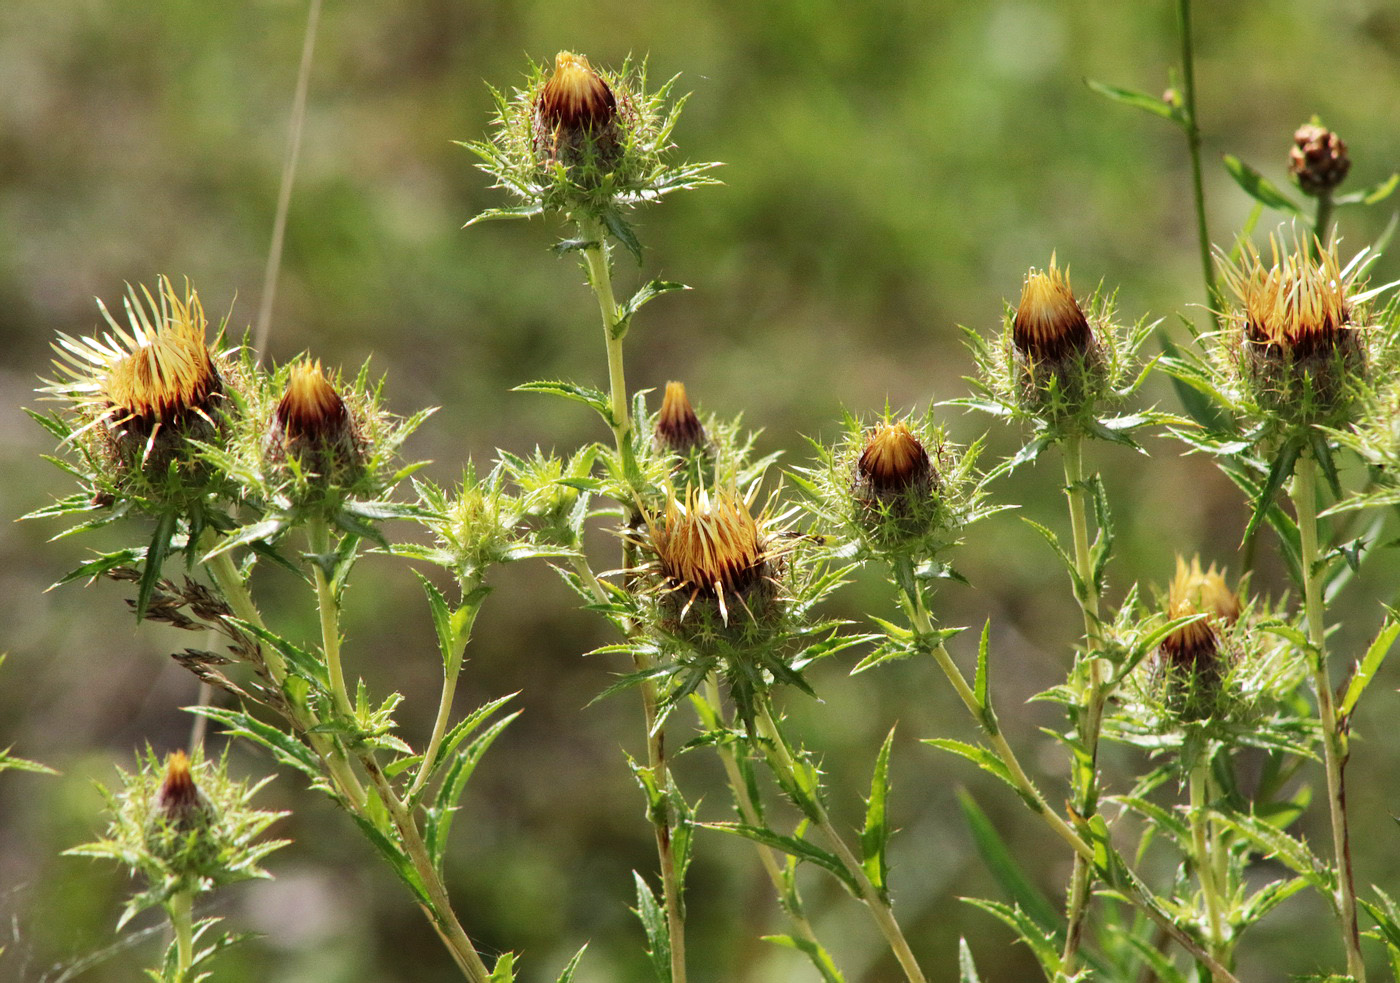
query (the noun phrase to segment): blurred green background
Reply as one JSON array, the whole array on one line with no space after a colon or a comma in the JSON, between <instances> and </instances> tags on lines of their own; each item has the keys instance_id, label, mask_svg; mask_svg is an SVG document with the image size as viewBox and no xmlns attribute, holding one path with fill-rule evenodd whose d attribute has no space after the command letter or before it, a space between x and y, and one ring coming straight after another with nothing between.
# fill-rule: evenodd
<instances>
[{"instance_id":1,"label":"blurred green background","mask_svg":"<svg viewBox=\"0 0 1400 983\"><path fill-rule=\"evenodd\" d=\"M684 157L726 161L724 183L638 213L646 266L618 257L619 292L657 275L695 287L649 306L629 336L628 381L639 389L682 378L702 410L744 414L764 448L804 460L804 436L831 436L842 407L861 414L963 395L970 366L956 324L992 331L1027 270L1057 250L1083 295L1099 281L1116 288L1123 318L1204 319L1183 141L1171 125L1093 95L1085 77L1159 93L1177 56L1174 4L784 0L679 3L423 2L325 6L269 353L279 361L304 350L346 368L373 357L396 411L442 406L408 448L443 482L495 450L561 449L606 436L583 408L509 390L531 378L606 379L595 308L575 264L547 252L560 228L542 221L459 228L477 210L504 202L453 141L480 138L490 113L485 81L506 87L562 47L614 66L632 52L694 94L676 135ZM190 276L212 314L250 325L258 305L307 7L289 0L224 3L9 0L0 10L0 403L0 515L11 519L69 492L43 433L25 418L55 330L87 333L128 282ZM547 980L587 940L581 982L647 980L629 870L653 871L651 836L622 752L639 753L640 709L626 695L584 708L622 666L579 656L608 638L542 563L498 571L464 678L463 707L518 689L524 713L484 760L456 827L451 883L465 923L486 948L523 952L525 981ZM0 978L31 983L109 945L125 884L112 868L56 854L98 832L100 799L93 788L148 741L161 752L184 743L196 684L165 656L188 639L132 621L116 584L44 590L99 541L44 543L55 525L0 523L0 622L10 659L0 671L0 744L60 768L63 777L0 776ZM957 937L969 938L986 980L1037 978L1002 926L956 899L999 894L975 857L954 793L969 788L1050 892L1062 890L1069 860L1004 790L916 741L973 732L932 664L901 663L848 679L855 655L812 672L821 700L787 699L797 732L822 755L838 822L854 828L878 743L896 721L893 869L897 909L933 979L954 980ZM1198 79L1213 238L1228 243L1251 205L1217 162L1234 152L1283 185L1291 131L1315 112L1347 139L1355 165L1343 191L1384 179L1400 161L1400 9L1390 0L1197 5ZM295 810L277 829L297 843L272 859L277 880L231 889L219 902L231 928L264 933L222 961L214 979L334 983L452 980L450 962L391 875L343 819L289 775L263 793L266 806ZM1036 728L1061 723L1049 705L1022 701L1061 678L1080 624L1063 575L1036 534L1008 512L974 528L955 562L975 586L945 592L942 621L973 626L991 618L1002 719L1055 798L1066 765ZM1122 528L1112 598L1136 580L1162 587L1179 550L1233 566L1244 515L1238 494L1205 462L1154 439L1151 458L1095 446ZM702 834L689 899L693 980L739 983L812 979L802 958L756 939L785 929L747 844ZM439 669L420 589L402 566L371 558L350 591L349 670L409 696L401 723L415 744L429 729ZM1359 883L1400 888L1398 845L1394 685L1378 686L1361 716L1350 779ZM1322 906L1298 895L1245 941L1241 976L1266 980L1340 964ZM869 921L825 879L805 881L819 931L854 982L894 978ZM1339 652L1355 652L1397 587L1395 567L1378 564L1336 617ZM1063 529L1058 467L1050 459L996 489L1023 514ZM729 818L716 763L691 755L678 768L706 818ZM77 977L128 981L155 958L151 940ZM1340 212L1345 254L1376 237L1389 213ZM840 612L887 611L886 585L871 577L845 589ZM309 615L305 599L273 588L264 602L287 617ZM977 437L986 424L950 409L944 416L959 441ZM1119 792L1135 760L1114 750L1107 769ZM1258 587L1281 591L1277 564L1265 556ZM234 767L259 774L270 764L239 747ZM1010 453L1020 435L997 429L991 452ZM1321 813L1307 817L1311 839L1327 842ZM1160 381L1147 399L1174 405ZM1400 276L1386 257L1377 281Z\"/></svg>"}]
</instances>

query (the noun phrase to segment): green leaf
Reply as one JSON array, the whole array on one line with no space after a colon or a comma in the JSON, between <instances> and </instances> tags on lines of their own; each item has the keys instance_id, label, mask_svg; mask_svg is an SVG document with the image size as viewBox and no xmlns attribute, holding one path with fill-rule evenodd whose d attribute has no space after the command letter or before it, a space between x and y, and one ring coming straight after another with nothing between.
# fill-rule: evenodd
<instances>
[{"instance_id":1,"label":"green leaf","mask_svg":"<svg viewBox=\"0 0 1400 983\"><path fill-rule=\"evenodd\" d=\"M653 892L642 877L634 869L633 873L638 903L635 913L641 922L648 941L648 952L658 983L672 983L669 929L665 915Z\"/></svg>"},{"instance_id":2,"label":"green leaf","mask_svg":"<svg viewBox=\"0 0 1400 983\"><path fill-rule=\"evenodd\" d=\"M397 843L392 840L370 821L357 813L351 812L351 817L365 837L383 857L420 904L431 906L431 898L424 884L407 856Z\"/></svg>"},{"instance_id":3,"label":"green leaf","mask_svg":"<svg viewBox=\"0 0 1400 983\"><path fill-rule=\"evenodd\" d=\"M461 227L466 228L479 223L488 221L514 219L526 219L543 214L543 207L535 204L509 207L487 209L479 213Z\"/></svg>"},{"instance_id":4,"label":"green leaf","mask_svg":"<svg viewBox=\"0 0 1400 983\"><path fill-rule=\"evenodd\" d=\"M464 748L454 751L425 822L425 841L435 867L440 870L448 836L458 803L473 772L482 757L497 737L521 712L517 711L497 721L475 738Z\"/></svg>"},{"instance_id":5,"label":"green leaf","mask_svg":"<svg viewBox=\"0 0 1400 983\"><path fill-rule=\"evenodd\" d=\"M959 968L959 983L981 983L970 949L964 937L960 937L959 944L958 964Z\"/></svg>"},{"instance_id":6,"label":"green leaf","mask_svg":"<svg viewBox=\"0 0 1400 983\"><path fill-rule=\"evenodd\" d=\"M958 789L957 798L980 858L1004 891L1044 932L1060 937L1063 933L1062 920L1058 910L1033 883L1024 871L990 819L965 789Z\"/></svg>"},{"instance_id":7,"label":"green leaf","mask_svg":"<svg viewBox=\"0 0 1400 983\"><path fill-rule=\"evenodd\" d=\"M1367 687L1372 681L1400 632L1400 621L1388 619L1353 672L1338 708L1338 714L1344 718L1349 716Z\"/></svg>"},{"instance_id":8,"label":"green leaf","mask_svg":"<svg viewBox=\"0 0 1400 983\"><path fill-rule=\"evenodd\" d=\"M623 338L629 329L631 319L639 309L652 299L666 292L690 290L687 285L678 282L653 279L643 286L618 308L616 321L611 330L614 341Z\"/></svg>"},{"instance_id":9,"label":"green leaf","mask_svg":"<svg viewBox=\"0 0 1400 983\"><path fill-rule=\"evenodd\" d=\"M1283 484L1293 472L1301 450L1297 441L1288 441L1280 448L1271 465L1266 482L1259 492L1251 518L1248 524L1242 541L1247 542L1254 534L1260 522L1275 503L1277 495Z\"/></svg>"},{"instance_id":10,"label":"green leaf","mask_svg":"<svg viewBox=\"0 0 1400 983\"><path fill-rule=\"evenodd\" d=\"M240 546L271 539L288 526L289 520L284 517L278 517L265 520L245 526L233 535L222 540L219 545L201 558L201 562L206 562L221 554Z\"/></svg>"},{"instance_id":11,"label":"green leaf","mask_svg":"<svg viewBox=\"0 0 1400 983\"><path fill-rule=\"evenodd\" d=\"M982 899L964 898L962 900L991 914L1007 924L1031 950L1050 979L1058 979L1061 966L1059 948L1053 935L1046 935L1039 926L1017 907Z\"/></svg>"},{"instance_id":12,"label":"green leaf","mask_svg":"<svg viewBox=\"0 0 1400 983\"><path fill-rule=\"evenodd\" d=\"M1037 814L1041 811L1041 806L1026 795L1014 779L1004 763L995 754L983 747L952 739L936 738L922 740L921 742L958 755L967 759L1003 781L1016 791Z\"/></svg>"},{"instance_id":13,"label":"green leaf","mask_svg":"<svg viewBox=\"0 0 1400 983\"><path fill-rule=\"evenodd\" d=\"M1144 937L1130 926L1110 925L1109 929L1123 942L1134 950L1143 963L1150 967L1156 979L1162 983L1188 983L1187 977L1181 973L1167 956L1153 944L1152 939Z\"/></svg>"},{"instance_id":14,"label":"green leaf","mask_svg":"<svg viewBox=\"0 0 1400 983\"><path fill-rule=\"evenodd\" d=\"M984 716L991 716L991 708L989 686L989 646L990 618L984 624L984 628L979 640L974 685L974 695L980 710Z\"/></svg>"},{"instance_id":15,"label":"green leaf","mask_svg":"<svg viewBox=\"0 0 1400 983\"><path fill-rule=\"evenodd\" d=\"M285 660L289 669L322 693L329 693L331 688L328 671L324 662L319 656L297 646L286 639L260 626L232 617L226 617L227 621L244 633L273 647Z\"/></svg>"},{"instance_id":16,"label":"green leaf","mask_svg":"<svg viewBox=\"0 0 1400 983\"><path fill-rule=\"evenodd\" d=\"M1363 189L1343 195L1335 197L1333 201L1335 205L1346 205L1357 204L1374 205L1390 196L1400 184L1400 173L1394 173L1389 178Z\"/></svg>"},{"instance_id":17,"label":"green leaf","mask_svg":"<svg viewBox=\"0 0 1400 983\"><path fill-rule=\"evenodd\" d=\"M54 769L40 763L10 755L10 748L0 749L0 773L9 770L54 775L61 774Z\"/></svg>"},{"instance_id":18,"label":"green leaf","mask_svg":"<svg viewBox=\"0 0 1400 983\"><path fill-rule=\"evenodd\" d=\"M270 750L280 764L294 768L314 780L322 779L320 763L315 754L301 742L277 728L258 720L245 712L235 709L200 705L185 708L190 712L205 717L226 727L225 735L245 738Z\"/></svg>"},{"instance_id":19,"label":"green leaf","mask_svg":"<svg viewBox=\"0 0 1400 983\"><path fill-rule=\"evenodd\" d=\"M609 398L601 391L560 381L539 380L515 386L513 391L548 393L588 405L601 415L611 427L615 423Z\"/></svg>"},{"instance_id":20,"label":"green leaf","mask_svg":"<svg viewBox=\"0 0 1400 983\"><path fill-rule=\"evenodd\" d=\"M492 969L488 983L514 983L515 979L514 962L514 954L510 952L505 952L498 957Z\"/></svg>"},{"instance_id":21,"label":"green leaf","mask_svg":"<svg viewBox=\"0 0 1400 983\"><path fill-rule=\"evenodd\" d=\"M574 955L561 973L557 979L556 983L572 983L574 975L588 947L586 942Z\"/></svg>"},{"instance_id":22,"label":"green leaf","mask_svg":"<svg viewBox=\"0 0 1400 983\"><path fill-rule=\"evenodd\" d=\"M165 511L159 515L150 544L146 551L135 607L138 622L143 619L153 592L161 577L163 565L170 548L170 541L175 532L178 517L174 511Z\"/></svg>"},{"instance_id":23,"label":"green leaf","mask_svg":"<svg viewBox=\"0 0 1400 983\"><path fill-rule=\"evenodd\" d=\"M129 567L140 562L146 556L146 549L141 547L120 550L114 553L102 554L69 572L53 584L49 589L80 579L94 579L109 570L121 567Z\"/></svg>"},{"instance_id":24,"label":"green leaf","mask_svg":"<svg viewBox=\"0 0 1400 983\"><path fill-rule=\"evenodd\" d=\"M1142 110L1180 125L1184 125L1185 120L1181 110L1158 97L1138 91L1106 84L1090 79L1085 79L1086 85L1092 90L1118 103Z\"/></svg>"},{"instance_id":25,"label":"green leaf","mask_svg":"<svg viewBox=\"0 0 1400 983\"><path fill-rule=\"evenodd\" d=\"M1300 218L1304 216L1301 208L1256 170L1233 155L1226 154L1223 158L1225 168L1244 191L1257 201L1268 207L1283 211Z\"/></svg>"},{"instance_id":26,"label":"green leaf","mask_svg":"<svg viewBox=\"0 0 1400 983\"><path fill-rule=\"evenodd\" d=\"M601 218L609 233L631 253L639 266L643 263L642 247L632 227L615 208L609 208L602 213Z\"/></svg>"},{"instance_id":27,"label":"green leaf","mask_svg":"<svg viewBox=\"0 0 1400 983\"><path fill-rule=\"evenodd\" d=\"M861 835L863 866L869 879L883 899L888 897L888 866L886 852L890 831L888 823L887 802L890 789L889 782L889 761L895 729L892 727L880 749L873 772L864 825Z\"/></svg>"},{"instance_id":28,"label":"green leaf","mask_svg":"<svg viewBox=\"0 0 1400 983\"><path fill-rule=\"evenodd\" d=\"M823 983L845 983L844 978L836 966L831 956L818 942L795 938L788 935L769 935L761 937L761 940L805 953L821 976Z\"/></svg>"},{"instance_id":29,"label":"green leaf","mask_svg":"<svg viewBox=\"0 0 1400 983\"><path fill-rule=\"evenodd\" d=\"M453 614L445 597L431 581L419 571L414 570L427 596L440 650L444 664L444 671L449 677L454 675L460 667L462 651L454 624Z\"/></svg>"},{"instance_id":30,"label":"green leaf","mask_svg":"<svg viewBox=\"0 0 1400 983\"><path fill-rule=\"evenodd\" d=\"M794 857L798 860L812 863L826 870L839 880L855 898L861 898L860 889L854 877L836 856L805 840L780 834L768 828L728 822L696 823L699 828L706 828L741 836Z\"/></svg>"}]
</instances>

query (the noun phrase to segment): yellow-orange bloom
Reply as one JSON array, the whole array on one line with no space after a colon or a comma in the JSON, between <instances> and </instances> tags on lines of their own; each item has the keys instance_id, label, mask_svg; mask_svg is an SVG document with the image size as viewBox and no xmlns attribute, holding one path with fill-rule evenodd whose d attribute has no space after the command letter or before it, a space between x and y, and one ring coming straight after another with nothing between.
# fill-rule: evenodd
<instances>
[{"instance_id":1,"label":"yellow-orange bloom","mask_svg":"<svg viewBox=\"0 0 1400 983\"><path fill-rule=\"evenodd\" d=\"M865 445L857 461L858 486L869 489L877 497L901 492L912 487L927 488L932 478L932 466L929 455L922 442L903 422L885 422L867 432Z\"/></svg>"},{"instance_id":2,"label":"yellow-orange bloom","mask_svg":"<svg viewBox=\"0 0 1400 983\"><path fill-rule=\"evenodd\" d=\"M164 778L156 793L154 804L155 810L170 826L180 829L188 829L199 817L207 806L193 779L189 759L183 750L176 750L167 757Z\"/></svg>"},{"instance_id":3,"label":"yellow-orange bloom","mask_svg":"<svg viewBox=\"0 0 1400 983\"><path fill-rule=\"evenodd\" d=\"M586 57L562 50L556 56L554 70L541 89L535 103L535 151L546 161L578 154L589 137L598 140L599 151L611 151L615 143L614 124L617 111L616 99L610 87L590 65Z\"/></svg>"},{"instance_id":4,"label":"yellow-orange bloom","mask_svg":"<svg viewBox=\"0 0 1400 983\"><path fill-rule=\"evenodd\" d=\"M666 386L662 405L657 417L654 432L655 441L658 447L679 454L685 454L706 442L705 431L687 396L684 384L678 381L669 381Z\"/></svg>"},{"instance_id":5,"label":"yellow-orange bloom","mask_svg":"<svg viewBox=\"0 0 1400 983\"><path fill-rule=\"evenodd\" d=\"M684 503L669 494L663 516L650 524L650 540L668 593L686 597L680 616L683 620L697 599L713 600L725 624L729 621L729 602L736 600L749 611L748 597L768 587L770 554L764 533L750 511L749 505L733 488L710 492L689 488Z\"/></svg>"},{"instance_id":6,"label":"yellow-orange bloom","mask_svg":"<svg viewBox=\"0 0 1400 983\"><path fill-rule=\"evenodd\" d=\"M1252 244L1246 246L1238 263L1222 265L1222 277L1238 299L1245 340L1269 353L1290 356L1293 360L1355 344L1350 293L1353 278L1340 268L1334 244L1316 255L1301 242L1291 251L1285 250L1278 237L1270 238L1271 260L1267 266Z\"/></svg>"},{"instance_id":7,"label":"yellow-orange bloom","mask_svg":"<svg viewBox=\"0 0 1400 983\"><path fill-rule=\"evenodd\" d=\"M1053 255L1046 271L1029 270L1013 320L1012 331L1013 343L1020 353L1036 361L1057 361L1070 354L1087 352L1093 344L1093 332L1083 311L1073 294L1067 270L1060 271Z\"/></svg>"},{"instance_id":8,"label":"yellow-orange bloom","mask_svg":"<svg viewBox=\"0 0 1400 983\"><path fill-rule=\"evenodd\" d=\"M1220 646L1220 631L1234 624L1240 613L1240 599L1227 585L1222 574L1212 565L1203 573L1198 556L1193 558L1189 566L1183 558L1178 556L1175 576L1169 588L1168 615L1173 619L1203 614L1204 618L1178 628L1166 637L1161 644L1161 651L1174 667L1193 673L1218 672L1215 662Z\"/></svg>"}]
</instances>

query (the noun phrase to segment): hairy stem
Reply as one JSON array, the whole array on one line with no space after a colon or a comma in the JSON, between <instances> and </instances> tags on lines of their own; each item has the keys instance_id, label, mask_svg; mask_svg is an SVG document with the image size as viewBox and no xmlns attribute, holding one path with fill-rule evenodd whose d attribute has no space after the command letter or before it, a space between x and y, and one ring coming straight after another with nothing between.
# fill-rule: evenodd
<instances>
[{"instance_id":1,"label":"hairy stem","mask_svg":"<svg viewBox=\"0 0 1400 983\"><path fill-rule=\"evenodd\" d=\"M1207 223L1201 159L1201 136L1197 120L1191 11L1191 0L1177 0L1177 11L1181 50L1182 96L1185 115L1184 125L1192 172L1192 186L1195 209L1198 242L1207 297L1207 305L1216 331L1220 329L1218 312L1221 308L1219 292Z\"/></svg>"},{"instance_id":2,"label":"hairy stem","mask_svg":"<svg viewBox=\"0 0 1400 983\"><path fill-rule=\"evenodd\" d=\"M1321 572L1323 557L1319 548L1317 513L1317 463L1309 452L1298 459L1291 491L1299 528L1306 620L1312 650L1311 662L1323 736L1324 756L1334 853L1338 874L1338 893L1335 901L1340 917L1349 973L1358 983L1366 983L1365 968L1361 953L1354 881L1350 855L1343 775L1345 755L1330 678Z\"/></svg>"},{"instance_id":3,"label":"hairy stem","mask_svg":"<svg viewBox=\"0 0 1400 983\"><path fill-rule=\"evenodd\" d=\"M1064 442L1062 451L1067 497L1071 522L1076 571L1083 595L1079 598L1083 616L1085 636L1085 653L1089 674L1085 703L1080 709L1079 729L1082 751L1076 752L1075 784L1076 808L1085 819L1096 814L1098 806L1097 755L1103 710L1106 697L1100 657L1100 599L1092 565L1087 518L1089 490L1085 482L1082 452L1082 438L1074 437ZM1067 905L1068 929L1062 957L1066 972L1073 972L1090 898L1091 864L1080 855L1074 863Z\"/></svg>"},{"instance_id":4,"label":"hairy stem","mask_svg":"<svg viewBox=\"0 0 1400 983\"><path fill-rule=\"evenodd\" d=\"M610 425L625 475L633 482L638 469L632 447L632 429L624 371L622 342L625 332L619 325L618 308L611 284L609 248L604 227L598 219L580 219L579 224L580 237L588 244L582 251L590 285L598 302L608 359L610 394ZM670 941L672 983L687 983L684 914L680 883L673 851L671 811L669 805L649 811L656 842ZM659 695L654 681L647 677L638 687L642 697L647 738L647 765L659 788L669 790L671 783L666 756L664 727L657 726ZM653 668L649 656L639 653L633 656L638 672L646 672ZM633 565L624 542L624 567L630 569Z\"/></svg>"},{"instance_id":5,"label":"hairy stem","mask_svg":"<svg viewBox=\"0 0 1400 983\"><path fill-rule=\"evenodd\" d=\"M782 861L777 851L755 842L757 854L792 925L795 937L808 945L803 949L825 978L843 980L842 975L817 937L815 930L806 916L794 887L790 889L784 874ZM740 769L732 747L728 744L717 744L716 749L723 766L741 818L746 825L758 827L761 823L760 816ZM719 717L722 712L722 699L718 683L712 673L704 681L705 697Z\"/></svg>"},{"instance_id":6,"label":"hairy stem","mask_svg":"<svg viewBox=\"0 0 1400 983\"><path fill-rule=\"evenodd\" d=\"M1194 855L1193 860L1207 912L1207 931L1206 946L1210 952L1223 962L1227 960L1229 947L1222 910L1221 885L1217 880L1217 864L1212 847L1217 845L1210 834L1207 801L1209 794L1209 761L1204 757L1192 767L1189 778L1190 822ZM1219 977L1213 974L1213 979L1219 982Z\"/></svg>"},{"instance_id":7,"label":"hairy stem","mask_svg":"<svg viewBox=\"0 0 1400 983\"><path fill-rule=\"evenodd\" d=\"M926 983L926 979L902 931L894 918L891 906L870 881L863 867L832 824L815 788L810 788L802 778L793 753L772 714L768 695L764 692L758 702L757 724L766 742L765 747L770 764L788 787L802 789L808 805L805 809L859 889L860 896L887 942L910 983Z\"/></svg>"}]
</instances>

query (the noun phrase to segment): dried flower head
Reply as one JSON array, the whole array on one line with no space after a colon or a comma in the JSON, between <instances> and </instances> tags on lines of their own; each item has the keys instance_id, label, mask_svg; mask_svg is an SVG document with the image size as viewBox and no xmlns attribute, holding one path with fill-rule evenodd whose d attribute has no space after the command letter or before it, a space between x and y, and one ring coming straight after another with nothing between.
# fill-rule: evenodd
<instances>
[{"instance_id":1,"label":"dried flower head","mask_svg":"<svg viewBox=\"0 0 1400 983\"><path fill-rule=\"evenodd\" d=\"M1350 167L1346 144L1337 134L1316 123L1302 125L1294 134L1294 144L1289 153L1290 172L1306 194L1317 197L1334 189L1345 179Z\"/></svg>"},{"instance_id":2,"label":"dried flower head","mask_svg":"<svg viewBox=\"0 0 1400 983\"><path fill-rule=\"evenodd\" d=\"M1165 675L1172 699L1185 719L1201 719L1211 714L1220 685L1229 664L1228 654L1224 650L1223 636L1240 617L1240 601L1213 564L1203 572L1198 557L1194 557L1189 565L1178 555L1175 576L1169 588L1168 616L1173 619L1201 615L1200 619L1177 628L1162 641L1158 651L1160 667Z\"/></svg>"},{"instance_id":3,"label":"dried flower head","mask_svg":"<svg viewBox=\"0 0 1400 983\"><path fill-rule=\"evenodd\" d=\"M607 158L615 155L617 148L616 116L617 100L608 84L590 65L586 57L561 50L556 57L554 70L540 90L534 105L534 145L536 154L543 163L574 163L591 146L601 156Z\"/></svg>"},{"instance_id":4,"label":"dried flower head","mask_svg":"<svg viewBox=\"0 0 1400 983\"><path fill-rule=\"evenodd\" d=\"M163 276L158 279L158 298L146 288L130 288L123 302L130 330L117 323L101 300L98 307L111 330L101 338L77 339L61 334L53 347L60 357L54 363L63 378L47 386L45 391L72 401L86 420L78 435L94 433L111 458L123 465L162 470L183 446L185 436L206 440L218 432L213 409L224 388L214 357L206 345L207 322L198 295L187 281L183 294L178 293L169 279Z\"/></svg>"},{"instance_id":5,"label":"dried flower head","mask_svg":"<svg viewBox=\"0 0 1400 983\"><path fill-rule=\"evenodd\" d=\"M669 493L664 512L655 522L648 515L649 539L664 586L664 596L680 607L678 618L682 621L697 603L714 605L723 623L729 625L731 608L735 602L756 620L768 600L774 596L774 562L784 551L773 548L763 523L753 517L749 503L733 488L710 491L689 487L683 503Z\"/></svg>"},{"instance_id":6,"label":"dried flower head","mask_svg":"<svg viewBox=\"0 0 1400 983\"><path fill-rule=\"evenodd\" d=\"M935 481L934 468L928 452L917 436L902 422L886 421L867 431L865 444L856 464L856 495L866 501L885 501L911 490L926 493Z\"/></svg>"},{"instance_id":7,"label":"dried flower head","mask_svg":"<svg viewBox=\"0 0 1400 983\"><path fill-rule=\"evenodd\" d=\"M167 757L164 777L155 795L154 804L156 814L169 826L182 830L192 829L208 811L208 804L195 783L188 758L184 751L176 750Z\"/></svg>"},{"instance_id":8,"label":"dried flower head","mask_svg":"<svg viewBox=\"0 0 1400 983\"><path fill-rule=\"evenodd\" d=\"M362 454L353 418L344 401L324 373L319 361L303 360L291 369L286 388L274 411L269 446L274 458L295 457L304 469L325 480L344 470L357 470Z\"/></svg>"},{"instance_id":9,"label":"dried flower head","mask_svg":"<svg viewBox=\"0 0 1400 983\"><path fill-rule=\"evenodd\" d=\"M1046 271L1031 269L1026 277L1012 324L1012 338L1017 351L1028 360L1034 362L1058 362L1071 355L1084 355L1094 348L1094 335L1087 318L1072 292L1068 271L1058 269L1053 253Z\"/></svg>"},{"instance_id":10,"label":"dried flower head","mask_svg":"<svg viewBox=\"0 0 1400 983\"><path fill-rule=\"evenodd\" d=\"M1236 297L1238 306L1231 316L1238 323L1245 352L1245 371L1260 405L1270 409L1290 409L1306 417L1334 408L1345 394L1347 378L1365 373L1365 357L1357 329L1353 325L1353 268L1341 269L1334 244L1314 251L1298 241L1287 251L1276 235L1270 239L1270 261L1266 264L1252 244L1245 247L1238 262L1222 264L1222 277Z\"/></svg>"},{"instance_id":11,"label":"dried flower head","mask_svg":"<svg viewBox=\"0 0 1400 983\"><path fill-rule=\"evenodd\" d=\"M684 384L678 381L669 381L666 386L663 401L654 427L654 442L658 449L682 455L704 446L707 442L706 432L688 398Z\"/></svg>"}]
</instances>

